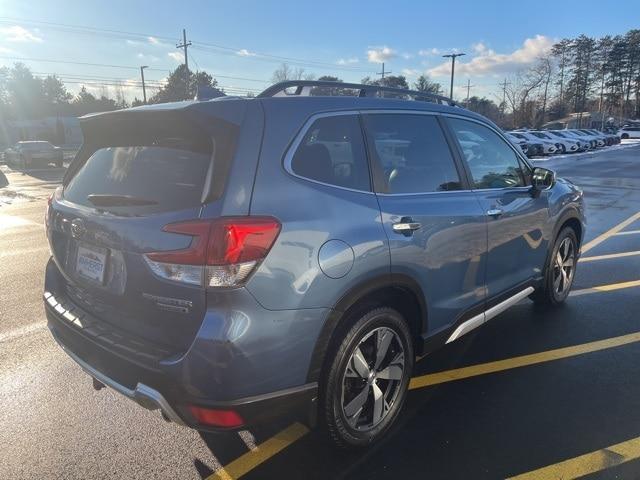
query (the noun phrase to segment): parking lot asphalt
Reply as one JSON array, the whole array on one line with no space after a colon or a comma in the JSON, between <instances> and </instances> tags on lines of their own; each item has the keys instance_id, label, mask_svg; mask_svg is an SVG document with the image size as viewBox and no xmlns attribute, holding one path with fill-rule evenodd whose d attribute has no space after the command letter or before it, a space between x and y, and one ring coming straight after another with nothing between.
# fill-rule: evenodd
<instances>
[{"instance_id":1,"label":"parking lot asphalt","mask_svg":"<svg viewBox=\"0 0 640 480\"><path fill-rule=\"evenodd\" d=\"M164 422L157 412L148 412L109 390L94 392L89 378L55 344L47 331L41 302L43 269L49 254L43 231L43 212L47 197L59 182L64 170L45 170L20 173L2 167L11 183L8 189L0 189L0 426L0 478L209 478L376 479L399 478L465 479L640 478L640 318L640 144L602 150L590 155L557 157L538 162L584 188L588 211L588 230L572 296L562 309L542 311L526 300L472 333L418 361L407 404L398 427L381 443L363 452L340 452L332 448L321 435L292 418L235 434L202 434Z\"/></svg>"}]
</instances>

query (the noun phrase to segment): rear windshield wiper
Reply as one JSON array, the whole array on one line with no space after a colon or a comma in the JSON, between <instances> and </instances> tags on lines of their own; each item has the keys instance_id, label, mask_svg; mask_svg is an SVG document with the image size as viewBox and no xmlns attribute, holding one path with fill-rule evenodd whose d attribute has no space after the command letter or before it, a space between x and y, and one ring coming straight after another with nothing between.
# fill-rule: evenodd
<instances>
[{"instance_id":1,"label":"rear windshield wiper","mask_svg":"<svg viewBox=\"0 0 640 480\"><path fill-rule=\"evenodd\" d=\"M101 207L118 206L139 206L158 205L157 201L131 195L101 194L91 194L86 197L93 205Z\"/></svg>"}]
</instances>

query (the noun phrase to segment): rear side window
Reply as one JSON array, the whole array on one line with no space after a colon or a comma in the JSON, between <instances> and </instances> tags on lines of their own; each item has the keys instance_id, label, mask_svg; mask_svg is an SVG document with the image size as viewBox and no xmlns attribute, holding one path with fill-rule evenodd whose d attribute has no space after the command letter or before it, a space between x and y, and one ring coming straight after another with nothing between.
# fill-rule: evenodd
<instances>
[{"instance_id":1,"label":"rear side window","mask_svg":"<svg viewBox=\"0 0 640 480\"><path fill-rule=\"evenodd\" d=\"M356 115L336 115L317 119L306 132L301 142L298 146L291 160L291 169L296 175L327 184L358 190L369 191L370 187L369 173L360 124Z\"/></svg>"},{"instance_id":2,"label":"rear side window","mask_svg":"<svg viewBox=\"0 0 640 480\"><path fill-rule=\"evenodd\" d=\"M204 186L212 160L212 139L196 141L192 139L173 138L156 139L146 144L100 148L91 155L65 187L64 194L65 199L77 204L99 208L117 213L155 213L190 208L201 204Z\"/></svg>"},{"instance_id":3,"label":"rear side window","mask_svg":"<svg viewBox=\"0 0 640 480\"><path fill-rule=\"evenodd\" d=\"M436 117L428 115L400 114L369 114L363 116L369 149L372 159L376 164L375 172L376 178L376 190L383 193L399 194L416 193L426 193L444 191L461 190L460 179L448 144Z\"/></svg>"}]
</instances>

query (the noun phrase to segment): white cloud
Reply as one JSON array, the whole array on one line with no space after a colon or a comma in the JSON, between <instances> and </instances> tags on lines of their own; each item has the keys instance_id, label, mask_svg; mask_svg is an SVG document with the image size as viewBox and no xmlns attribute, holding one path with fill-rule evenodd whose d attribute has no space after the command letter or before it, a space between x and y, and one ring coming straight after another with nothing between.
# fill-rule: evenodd
<instances>
[{"instance_id":1,"label":"white cloud","mask_svg":"<svg viewBox=\"0 0 640 480\"><path fill-rule=\"evenodd\" d=\"M401 57L406 60L408 60L414 57L414 55L410 53L406 52L405 52L401 54Z\"/></svg>"},{"instance_id":2,"label":"white cloud","mask_svg":"<svg viewBox=\"0 0 640 480\"><path fill-rule=\"evenodd\" d=\"M336 63L339 65L349 65L354 64L359 62L359 59L355 57L350 57L352 58L340 58Z\"/></svg>"},{"instance_id":3,"label":"white cloud","mask_svg":"<svg viewBox=\"0 0 640 480\"><path fill-rule=\"evenodd\" d=\"M409 76L413 77L414 76L418 76L422 74L423 73L419 70L417 69L406 68L402 69L402 74L409 77Z\"/></svg>"},{"instance_id":4,"label":"white cloud","mask_svg":"<svg viewBox=\"0 0 640 480\"><path fill-rule=\"evenodd\" d=\"M126 39L125 41L128 45L143 46L166 47L170 47L171 45L170 43L162 42L157 38L152 36L148 36L145 40L138 40Z\"/></svg>"},{"instance_id":5,"label":"white cloud","mask_svg":"<svg viewBox=\"0 0 640 480\"><path fill-rule=\"evenodd\" d=\"M369 62L374 63L382 63L387 61L397 56L397 52L393 49L386 46L381 47L370 47L367 51L367 58Z\"/></svg>"},{"instance_id":6,"label":"white cloud","mask_svg":"<svg viewBox=\"0 0 640 480\"><path fill-rule=\"evenodd\" d=\"M139 59L152 62L157 62L160 60L157 56L153 55L146 54L142 53L139 53L136 55L138 59Z\"/></svg>"},{"instance_id":7,"label":"white cloud","mask_svg":"<svg viewBox=\"0 0 640 480\"><path fill-rule=\"evenodd\" d=\"M422 49L418 51L418 55L421 56L426 56L439 55L442 53L440 49L436 48L433 48L429 49Z\"/></svg>"},{"instance_id":8,"label":"white cloud","mask_svg":"<svg viewBox=\"0 0 640 480\"><path fill-rule=\"evenodd\" d=\"M250 51L246 49L241 49L235 53L240 56L247 57L256 56L256 53Z\"/></svg>"},{"instance_id":9,"label":"white cloud","mask_svg":"<svg viewBox=\"0 0 640 480\"><path fill-rule=\"evenodd\" d=\"M512 73L524 67L531 65L541 56L548 53L554 43L554 39L541 35L536 35L535 37L526 39L521 47L510 53L503 54L497 53L482 43L477 43L472 46L476 56L470 61L465 63L459 60L456 66L456 74L480 76L498 74ZM433 76L449 75L451 66L449 60L429 70L428 73Z\"/></svg>"},{"instance_id":10,"label":"white cloud","mask_svg":"<svg viewBox=\"0 0 640 480\"><path fill-rule=\"evenodd\" d=\"M12 26L0 28L0 33L3 37L5 41L12 42L19 42L26 43L31 42L36 43L40 43L43 41L42 37L37 35L38 31L34 30L33 32L22 27L17 25Z\"/></svg>"},{"instance_id":11,"label":"white cloud","mask_svg":"<svg viewBox=\"0 0 640 480\"><path fill-rule=\"evenodd\" d=\"M183 63L184 61L184 54L176 51L177 52L168 52L168 54L167 55L174 60L179 63Z\"/></svg>"}]
</instances>

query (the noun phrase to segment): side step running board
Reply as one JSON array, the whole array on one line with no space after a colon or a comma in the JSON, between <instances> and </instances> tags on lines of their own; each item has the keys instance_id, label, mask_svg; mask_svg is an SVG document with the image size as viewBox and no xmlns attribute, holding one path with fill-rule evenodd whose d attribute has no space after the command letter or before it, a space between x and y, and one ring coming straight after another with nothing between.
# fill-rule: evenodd
<instances>
[{"instance_id":1,"label":"side step running board","mask_svg":"<svg viewBox=\"0 0 640 480\"><path fill-rule=\"evenodd\" d=\"M530 295L530 294L534 292L534 287L528 287L491 308L480 314L475 316L459 325L445 343L450 343L465 334L480 326Z\"/></svg>"}]
</instances>

